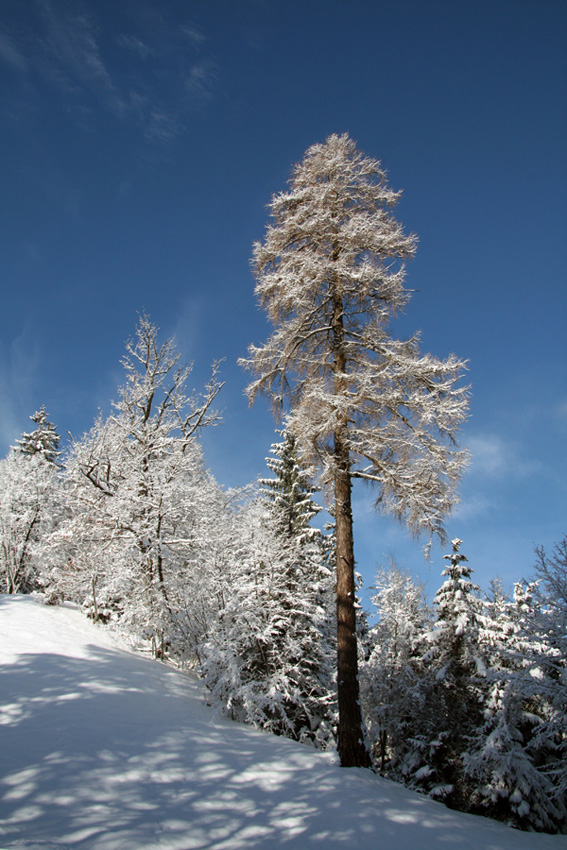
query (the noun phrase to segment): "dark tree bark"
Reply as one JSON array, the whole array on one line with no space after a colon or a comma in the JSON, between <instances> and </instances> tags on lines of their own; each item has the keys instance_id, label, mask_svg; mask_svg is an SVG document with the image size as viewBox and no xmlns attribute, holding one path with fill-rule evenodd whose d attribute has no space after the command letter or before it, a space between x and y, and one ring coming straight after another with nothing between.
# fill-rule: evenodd
<instances>
[{"instance_id":1,"label":"dark tree bark","mask_svg":"<svg viewBox=\"0 0 567 850\"><path fill-rule=\"evenodd\" d=\"M371 760L364 739L359 693L356 627L353 525L351 502L351 483L348 471L348 451L342 443L339 435L335 435L335 454L339 471L335 479L337 606L337 676L339 715L338 750L342 767L371 767Z\"/></svg>"}]
</instances>

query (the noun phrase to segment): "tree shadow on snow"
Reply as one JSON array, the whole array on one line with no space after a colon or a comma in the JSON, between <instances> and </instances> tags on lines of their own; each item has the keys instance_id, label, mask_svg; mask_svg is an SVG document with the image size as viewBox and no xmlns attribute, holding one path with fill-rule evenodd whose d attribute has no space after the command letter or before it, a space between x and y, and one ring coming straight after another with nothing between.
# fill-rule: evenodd
<instances>
[{"instance_id":1,"label":"tree shadow on snow","mask_svg":"<svg viewBox=\"0 0 567 850\"><path fill-rule=\"evenodd\" d=\"M424 833L431 833L431 846L464 849L479 846L469 820L361 770L342 771L309 748L228 721L216 720L200 697L199 683L163 665L119 650L90 647L87 659L52 654L22 655L16 663L0 670L0 692L3 711L0 732L0 847L47 841L96 850L138 850L151 847L172 850L256 848L372 848L393 845L399 850L421 846ZM510 845L498 840L502 827L495 825L493 850ZM530 847L518 833L517 848Z\"/></svg>"}]
</instances>

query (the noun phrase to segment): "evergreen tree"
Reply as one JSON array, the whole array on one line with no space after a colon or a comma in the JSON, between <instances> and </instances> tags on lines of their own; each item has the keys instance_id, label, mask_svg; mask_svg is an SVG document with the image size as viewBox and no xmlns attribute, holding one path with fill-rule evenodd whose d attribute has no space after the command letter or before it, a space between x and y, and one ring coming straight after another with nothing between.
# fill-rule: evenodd
<instances>
[{"instance_id":1,"label":"evergreen tree","mask_svg":"<svg viewBox=\"0 0 567 850\"><path fill-rule=\"evenodd\" d=\"M422 658L424 636L430 625L431 613L425 601L424 588L392 561L389 566L378 571L372 601L378 622L371 628L367 639L368 656L361 666L362 698L365 721L375 762L382 775L395 769L404 753L408 736L413 734L416 720L423 712L423 690L424 668Z\"/></svg>"},{"instance_id":2,"label":"evergreen tree","mask_svg":"<svg viewBox=\"0 0 567 850\"><path fill-rule=\"evenodd\" d=\"M37 427L31 432L22 434L21 438L17 440L17 445L16 450L29 457L39 454L47 461L57 466L60 453L59 449L60 435L57 434L55 425L48 420L48 415L45 409L45 404L30 417Z\"/></svg>"},{"instance_id":3,"label":"evergreen tree","mask_svg":"<svg viewBox=\"0 0 567 850\"><path fill-rule=\"evenodd\" d=\"M265 460L275 477L261 479L258 497L241 511L241 548L232 570L217 623L204 650L204 674L213 697L229 708L232 716L279 734L325 746L334 740L332 730L335 698L332 671L333 643L327 628L326 606L332 594L332 575L328 567L326 541L322 533L309 524L321 509L313 500L314 490L299 462L295 438L288 430L279 432L283 439L271 447L272 456Z\"/></svg>"},{"instance_id":4,"label":"evergreen tree","mask_svg":"<svg viewBox=\"0 0 567 850\"><path fill-rule=\"evenodd\" d=\"M553 640L549 609L542 605L536 584L519 584L515 588L513 601L498 597L489 603L483 640L487 659L487 687L483 707L484 721L465 758L466 773L472 786L468 808L511 823L520 828L550 831L567 831L567 692L565 661Z\"/></svg>"},{"instance_id":5,"label":"evergreen tree","mask_svg":"<svg viewBox=\"0 0 567 850\"><path fill-rule=\"evenodd\" d=\"M483 609L479 589L471 580L471 569L467 564L467 557L460 551L461 539L455 538L452 542L452 553L443 557L450 563L442 572L446 579L435 595L433 602L437 610L435 626L426 637L427 647L422 659L426 667L426 680L423 684L425 709L420 717L408 746L401 769L407 783L412 787L423 790L457 808L466 809L469 790L466 783L463 762L464 755L482 722L482 697L486 670L480 643L480 636L483 620Z\"/></svg>"},{"instance_id":6,"label":"evergreen tree","mask_svg":"<svg viewBox=\"0 0 567 850\"><path fill-rule=\"evenodd\" d=\"M242 362L258 376L248 389L250 400L263 391L280 413L287 400L290 404L289 427L297 438L302 458L318 468L328 489L336 528L339 749L342 766L370 766L370 756L365 748L359 698L351 483L355 476L371 482L378 488L377 506L405 520L414 531L427 530L443 534L443 520L452 505L465 456L454 449L454 435L467 410L467 390L455 386L464 366L454 355L444 362L419 353L417 336L400 342L389 333L388 322L409 302L409 293L404 287L403 260L414 255L416 238L405 234L391 212L400 195L389 188L380 163L361 154L348 136L330 136L324 144L312 146L295 169L290 191L274 196L270 205L273 221L262 243L254 245L256 293L276 328L264 346L251 346L249 360Z\"/></svg>"},{"instance_id":7,"label":"evergreen tree","mask_svg":"<svg viewBox=\"0 0 567 850\"><path fill-rule=\"evenodd\" d=\"M266 496L281 533L298 540L319 536L318 530L310 526L311 521L321 511L321 507L313 501L313 496L317 489L309 483L309 477L300 464L296 438L287 428L278 432L282 438L282 442L273 444L271 448L272 457L266 457L267 466L276 477L271 479L265 478L260 480L261 491Z\"/></svg>"},{"instance_id":8,"label":"evergreen tree","mask_svg":"<svg viewBox=\"0 0 567 850\"><path fill-rule=\"evenodd\" d=\"M213 701L219 704L234 718L282 735L324 747L334 742L332 726L333 705L335 700L331 666L332 650L325 642L325 612L321 603L329 573L320 559L321 550L317 543L299 540L281 532L281 524L260 497L243 508L240 514L240 545L225 579L222 606L201 651L203 675Z\"/></svg>"}]
</instances>

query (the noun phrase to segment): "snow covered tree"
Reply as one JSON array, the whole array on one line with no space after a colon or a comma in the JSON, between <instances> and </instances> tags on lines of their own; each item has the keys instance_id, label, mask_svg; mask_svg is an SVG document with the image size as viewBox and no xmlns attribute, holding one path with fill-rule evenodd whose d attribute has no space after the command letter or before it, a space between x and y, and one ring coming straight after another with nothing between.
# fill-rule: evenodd
<instances>
[{"instance_id":1,"label":"snow covered tree","mask_svg":"<svg viewBox=\"0 0 567 850\"><path fill-rule=\"evenodd\" d=\"M89 434L73 444L66 467L73 518L60 535L67 534L68 555L62 563L73 564L65 579L75 583L82 574L84 587L94 589L93 579L106 587L106 596L118 597L123 616L151 639L157 654L163 653L167 634L175 627L178 603L175 591L180 565L192 560L201 501L209 490L210 478L204 468L202 453L197 437L199 429L217 421L211 406L221 387L215 368L202 396L189 396L185 389L190 369L179 365L179 355L171 339L159 344L156 329L147 316L140 316L135 339L128 342L122 364L126 373L126 383L120 390L113 414L105 420L99 419ZM101 576L101 561L108 565Z\"/></svg>"},{"instance_id":2,"label":"snow covered tree","mask_svg":"<svg viewBox=\"0 0 567 850\"><path fill-rule=\"evenodd\" d=\"M220 703L231 717L277 734L325 748L334 742L332 723L335 700L330 647L325 642L325 612L322 602L329 571L321 561L321 550L316 541L300 540L283 532L279 517L271 512L261 497L243 507L239 514L239 545L224 577L223 602L206 641L200 650L203 676L213 702Z\"/></svg>"},{"instance_id":3,"label":"snow covered tree","mask_svg":"<svg viewBox=\"0 0 567 850\"><path fill-rule=\"evenodd\" d=\"M563 657L567 660L567 535L553 547L553 552L549 556L541 545L535 548L536 559L535 570L537 580L538 595L547 612L551 627L550 638L556 646L560 648Z\"/></svg>"},{"instance_id":4,"label":"snow covered tree","mask_svg":"<svg viewBox=\"0 0 567 850\"><path fill-rule=\"evenodd\" d=\"M405 234L391 212L400 195L389 188L380 163L361 154L347 134L333 136L309 149L294 171L290 191L273 196L270 206L272 220L263 242L254 246L256 294L276 329L263 346L251 346L248 359L240 362L258 376L247 388L250 400L265 392L279 413L289 400L289 427L297 439L302 461L316 465L328 490L336 528L337 554L337 651L340 759L343 766L370 766L362 731L358 681L351 487L353 478L361 478L377 486L377 506L405 521L414 532L425 530L443 535L443 520L455 502L455 489L466 457L454 447L455 433L467 413L467 389L456 384L465 365L453 355L444 361L419 353L419 336L397 341L388 330L389 321L407 305L410 295L404 286L404 260L414 255L417 238Z\"/></svg>"},{"instance_id":5,"label":"snow covered tree","mask_svg":"<svg viewBox=\"0 0 567 850\"><path fill-rule=\"evenodd\" d=\"M27 433L23 433L21 438L17 442L16 450L27 456L32 456L39 453L45 460L53 464L57 465L60 453L59 449L60 435L57 434L55 425L48 420L48 415L45 409L45 404L30 417L37 427L31 432Z\"/></svg>"},{"instance_id":6,"label":"snow covered tree","mask_svg":"<svg viewBox=\"0 0 567 850\"><path fill-rule=\"evenodd\" d=\"M41 410L30 417L38 426L33 432L23 434L5 460L0 462L0 569L4 591L8 593L26 593L43 588L44 549L42 545L62 515L61 485L57 460L59 437L53 424L48 421L44 405Z\"/></svg>"},{"instance_id":7,"label":"snow covered tree","mask_svg":"<svg viewBox=\"0 0 567 850\"><path fill-rule=\"evenodd\" d=\"M372 601L379 621L370 629L367 641L369 655L361 666L361 689L364 717L374 759L381 773L385 774L390 766L400 760L408 737L414 732L414 720L423 710L423 693L421 685L424 678L424 667L422 659L424 636L429 629L432 615L426 603L423 585L416 582L392 560L388 567L378 570Z\"/></svg>"},{"instance_id":8,"label":"snow covered tree","mask_svg":"<svg viewBox=\"0 0 567 850\"><path fill-rule=\"evenodd\" d=\"M222 607L203 651L203 672L213 700L221 702L233 717L294 739L309 741L321 747L334 743L333 728L335 700L332 665L333 639L329 633L326 608L333 591L333 576L328 565L327 540L320 530L309 525L321 508L313 501L314 490L298 461L295 437L285 429L280 434L284 439L271 447L272 456L265 459L275 477L261 479L251 502L242 506L239 512L240 544L226 573Z\"/></svg>"},{"instance_id":9,"label":"snow covered tree","mask_svg":"<svg viewBox=\"0 0 567 850\"><path fill-rule=\"evenodd\" d=\"M483 604L480 598L480 590L471 580L471 569L467 564L467 557L460 551L461 539L455 538L452 542L452 553L443 557L450 562L443 572L446 579L432 600L437 609L437 617L434 628L426 636L426 648L422 657L426 670L427 681L422 684L425 707L409 740L401 771L409 785L447 802L454 807L466 809L467 790L464 776L463 757L482 722L482 697L485 678L485 665L481 649L480 634L483 622Z\"/></svg>"},{"instance_id":10,"label":"snow covered tree","mask_svg":"<svg viewBox=\"0 0 567 850\"><path fill-rule=\"evenodd\" d=\"M500 596L488 603L482 639L485 657L487 687L484 694L483 707L484 722L473 738L464 759L466 775L471 785L469 809L509 822L520 828L558 832L567 832L567 698L566 659L555 644L553 624L553 610L543 604L536 584L518 583L515 588L513 602Z\"/></svg>"},{"instance_id":11,"label":"snow covered tree","mask_svg":"<svg viewBox=\"0 0 567 850\"><path fill-rule=\"evenodd\" d=\"M296 438L291 431L284 429L278 432L283 437L282 442L273 444L271 450L273 457L266 458L267 465L276 477L272 479L265 478L260 480L261 489L265 494L271 507L272 512L284 534L297 539L302 538L306 535L312 538L321 534L309 524L320 511L321 507L312 500L316 489L310 483L308 475L299 462Z\"/></svg>"}]
</instances>

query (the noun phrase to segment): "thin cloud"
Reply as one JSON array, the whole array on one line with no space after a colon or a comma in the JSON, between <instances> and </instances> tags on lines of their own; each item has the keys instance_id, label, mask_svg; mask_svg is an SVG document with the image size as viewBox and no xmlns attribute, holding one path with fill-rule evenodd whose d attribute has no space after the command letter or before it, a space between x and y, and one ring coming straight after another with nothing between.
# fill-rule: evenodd
<instances>
[{"instance_id":1,"label":"thin cloud","mask_svg":"<svg viewBox=\"0 0 567 850\"><path fill-rule=\"evenodd\" d=\"M144 133L145 137L151 140L165 142L170 140L178 136L183 131L184 127L180 122L179 118L174 114L169 114L165 111L152 110L148 117Z\"/></svg>"},{"instance_id":2,"label":"thin cloud","mask_svg":"<svg viewBox=\"0 0 567 850\"><path fill-rule=\"evenodd\" d=\"M474 494L469 497L463 497L456 507L452 515L452 520L468 521L476 519L484 515L494 507L493 502L484 495Z\"/></svg>"},{"instance_id":3,"label":"thin cloud","mask_svg":"<svg viewBox=\"0 0 567 850\"><path fill-rule=\"evenodd\" d=\"M155 50L135 36L131 35L122 35L117 38L117 43L122 47L124 47L135 54L140 58L145 61L151 56L155 54Z\"/></svg>"},{"instance_id":4,"label":"thin cloud","mask_svg":"<svg viewBox=\"0 0 567 850\"><path fill-rule=\"evenodd\" d=\"M14 45L9 37L0 31L0 60L14 71L21 72L26 72L28 68L28 63L25 57Z\"/></svg>"},{"instance_id":5,"label":"thin cloud","mask_svg":"<svg viewBox=\"0 0 567 850\"><path fill-rule=\"evenodd\" d=\"M212 61L205 61L192 67L185 83L185 88L193 98L199 101L207 100L211 98L214 92L214 88L218 74L218 66Z\"/></svg>"},{"instance_id":6,"label":"thin cloud","mask_svg":"<svg viewBox=\"0 0 567 850\"><path fill-rule=\"evenodd\" d=\"M74 121L86 130L95 132L98 125L98 110L102 109L122 122L129 122L152 144L167 145L188 131L188 113L201 108L214 97L219 72L217 63L202 54L207 38L193 22L171 26L159 15L152 30L144 20L132 17L130 26L116 32L103 27L103 18L97 14L97 5L92 2L76 6L55 0L37 0L33 7L39 14L39 34L27 55L17 41L0 32L0 63L20 73L27 71L30 85L39 89L46 84L62 98Z\"/></svg>"},{"instance_id":7,"label":"thin cloud","mask_svg":"<svg viewBox=\"0 0 567 850\"><path fill-rule=\"evenodd\" d=\"M206 40L202 32L196 25L190 24L186 24L180 28L181 35L185 38L195 47L200 47Z\"/></svg>"},{"instance_id":8,"label":"thin cloud","mask_svg":"<svg viewBox=\"0 0 567 850\"><path fill-rule=\"evenodd\" d=\"M468 441L468 446L471 456L470 475L479 475L493 480L508 477L515 478L528 476L538 472L540 468L539 464L528 457L527 452L510 440L505 439L496 434L472 436Z\"/></svg>"},{"instance_id":9,"label":"thin cloud","mask_svg":"<svg viewBox=\"0 0 567 850\"><path fill-rule=\"evenodd\" d=\"M471 454L471 471L484 475L495 477L499 477L504 474L509 470L511 463L511 453L509 447L505 444L501 438L495 435L471 437L468 442L468 447Z\"/></svg>"},{"instance_id":10,"label":"thin cloud","mask_svg":"<svg viewBox=\"0 0 567 850\"><path fill-rule=\"evenodd\" d=\"M66 92L87 89L108 107L118 112L123 112L125 107L102 57L97 37L97 29L94 19L85 13L71 17L63 17L47 2L43 2L41 7L46 25L45 48L45 59L50 66L51 76Z\"/></svg>"}]
</instances>

